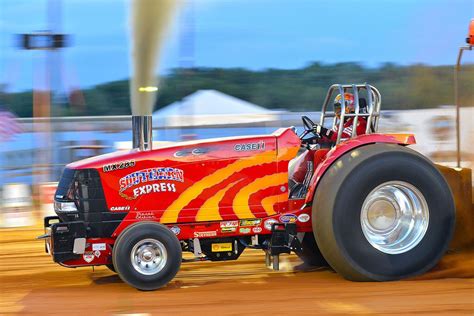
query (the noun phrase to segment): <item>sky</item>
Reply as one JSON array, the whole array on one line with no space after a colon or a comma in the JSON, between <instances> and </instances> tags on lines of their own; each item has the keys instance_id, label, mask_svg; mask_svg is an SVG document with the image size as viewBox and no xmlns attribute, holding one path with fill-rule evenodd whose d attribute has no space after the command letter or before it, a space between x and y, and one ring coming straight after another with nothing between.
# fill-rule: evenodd
<instances>
[{"instance_id":1,"label":"sky","mask_svg":"<svg viewBox=\"0 0 474 316\"><path fill-rule=\"evenodd\" d=\"M292 69L302 67L314 61L329 63L355 61L373 67L385 62L392 62L404 65L419 63L434 65L454 65L459 46L464 43L470 19L474 18L474 0L262 0L187 0L180 5L162 47L156 72L162 75L181 65L189 65L189 57L193 66L206 67L240 67L257 70L269 68ZM130 74L130 27L128 18L131 0L0 0L0 84L6 85L6 91L22 91L43 85L44 65L48 58L57 65L56 82L67 90L76 87L85 88L104 82L128 78ZM57 1L60 14L50 15L54 26L59 32L71 35L72 41L71 46L47 57L44 51L21 51L15 44L14 35L24 33L49 29L47 4ZM474 54L466 53L466 62L474 62Z\"/></svg>"}]
</instances>

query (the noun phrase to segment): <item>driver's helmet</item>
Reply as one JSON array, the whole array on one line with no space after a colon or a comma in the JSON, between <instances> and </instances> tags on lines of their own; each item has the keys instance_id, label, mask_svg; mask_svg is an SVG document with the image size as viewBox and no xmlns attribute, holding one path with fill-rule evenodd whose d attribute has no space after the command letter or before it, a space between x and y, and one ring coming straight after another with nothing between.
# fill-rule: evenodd
<instances>
[{"instance_id":1,"label":"driver's helmet","mask_svg":"<svg viewBox=\"0 0 474 316\"><path fill-rule=\"evenodd\" d=\"M345 109L345 113L353 113L355 112L354 103L354 95L350 93L344 93ZM341 112L341 102L342 98L341 94L338 94L335 99L334 102L334 111L337 118L340 118Z\"/></svg>"}]
</instances>

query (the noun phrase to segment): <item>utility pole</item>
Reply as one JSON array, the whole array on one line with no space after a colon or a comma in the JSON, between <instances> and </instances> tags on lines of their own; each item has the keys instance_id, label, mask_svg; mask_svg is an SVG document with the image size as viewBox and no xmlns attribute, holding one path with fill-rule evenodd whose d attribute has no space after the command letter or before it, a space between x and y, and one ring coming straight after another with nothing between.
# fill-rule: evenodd
<instances>
[{"instance_id":1,"label":"utility pole","mask_svg":"<svg viewBox=\"0 0 474 316\"><path fill-rule=\"evenodd\" d=\"M61 67L60 62L60 49L66 47L68 37L64 34L59 33L62 15L61 10L61 0L48 0L46 9L47 23L47 30L23 34L19 35L21 49L28 50L33 52L40 51L45 54L38 60L35 58L40 56L33 56L33 116L36 120L34 122L35 141L39 148L35 152L33 174L33 183L38 184L42 182L47 182L51 180L50 164L53 162L53 137L50 118L57 112L54 109L54 96L53 92L60 80Z\"/></svg>"},{"instance_id":2,"label":"utility pole","mask_svg":"<svg viewBox=\"0 0 474 316\"><path fill-rule=\"evenodd\" d=\"M458 80L459 73L461 69L461 62L464 51L471 51L474 45L474 19L472 19L469 26L468 37L467 35L466 41L467 45L460 47L457 58L457 62L455 67L454 76L454 95L456 110L456 156L457 162L456 167L461 169L461 146L460 123L460 108Z\"/></svg>"},{"instance_id":3,"label":"utility pole","mask_svg":"<svg viewBox=\"0 0 474 316\"><path fill-rule=\"evenodd\" d=\"M188 75L192 75L195 64L194 56L195 52L195 5L194 0L187 0L184 8L180 17L180 31L179 54L179 66L181 74L184 77ZM190 112L181 114L186 115L190 118L186 123L191 125L187 134L182 136L190 138L194 138L193 118L194 112L188 113ZM186 84L182 84L181 86L185 95L188 91L192 91L193 86L187 86Z\"/></svg>"}]
</instances>

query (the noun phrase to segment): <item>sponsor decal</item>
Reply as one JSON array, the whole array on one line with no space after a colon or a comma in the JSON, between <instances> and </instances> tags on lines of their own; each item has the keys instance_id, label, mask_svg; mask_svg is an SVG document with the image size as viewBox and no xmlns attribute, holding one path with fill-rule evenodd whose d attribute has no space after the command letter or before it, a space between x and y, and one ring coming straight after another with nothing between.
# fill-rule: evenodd
<instances>
[{"instance_id":1,"label":"sponsor decal","mask_svg":"<svg viewBox=\"0 0 474 316\"><path fill-rule=\"evenodd\" d=\"M92 250L94 251L99 250L97 251L102 251L106 250L106 244L104 243L100 243L96 244L92 244Z\"/></svg>"},{"instance_id":2,"label":"sponsor decal","mask_svg":"<svg viewBox=\"0 0 474 316\"><path fill-rule=\"evenodd\" d=\"M120 188L121 190L125 190L131 187L144 183L161 180L174 181L184 182L184 173L181 169L173 168L148 168L150 169L145 169L134 172L123 177L119 180Z\"/></svg>"},{"instance_id":3,"label":"sponsor decal","mask_svg":"<svg viewBox=\"0 0 474 316\"><path fill-rule=\"evenodd\" d=\"M169 229L176 235L179 235L181 231L179 227L178 226L174 226Z\"/></svg>"},{"instance_id":4,"label":"sponsor decal","mask_svg":"<svg viewBox=\"0 0 474 316\"><path fill-rule=\"evenodd\" d=\"M264 150L265 148L265 142L263 141L259 141L257 142L249 143L237 144L234 146L234 150L237 151L253 151Z\"/></svg>"},{"instance_id":5,"label":"sponsor decal","mask_svg":"<svg viewBox=\"0 0 474 316\"><path fill-rule=\"evenodd\" d=\"M200 238L213 237L217 236L217 231L205 231L201 232L194 232L194 237L196 238Z\"/></svg>"},{"instance_id":6,"label":"sponsor decal","mask_svg":"<svg viewBox=\"0 0 474 316\"><path fill-rule=\"evenodd\" d=\"M101 251L97 250L95 251L94 252L94 256L98 258L100 257L100 252Z\"/></svg>"},{"instance_id":7,"label":"sponsor decal","mask_svg":"<svg viewBox=\"0 0 474 316\"><path fill-rule=\"evenodd\" d=\"M135 219L136 218L137 219L155 219L155 216L153 212L138 212L137 211Z\"/></svg>"},{"instance_id":8,"label":"sponsor decal","mask_svg":"<svg viewBox=\"0 0 474 316\"><path fill-rule=\"evenodd\" d=\"M176 192L176 188L174 183L165 183L161 182L163 183L158 183L150 184L135 188L133 191L134 199L141 195L160 192Z\"/></svg>"},{"instance_id":9,"label":"sponsor decal","mask_svg":"<svg viewBox=\"0 0 474 316\"><path fill-rule=\"evenodd\" d=\"M309 221L310 219L310 215L305 213L303 213L298 216L298 221L303 222L301 223L305 223Z\"/></svg>"},{"instance_id":10,"label":"sponsor decal","mask_svg":"<svg viewBox=\"0 0 474 316\"><path fill-rule=\"evenodd\" d=\"M126 161L125 161L109 164L103 166L103 172L107 172L124 169L132 167L136 166L135 165L135 160L128 160Z\"/></svg>"},{"instance_id":11,"label":"sponsor decal","mask_svg":"<svg viewBox=\"0 0 474 316\"><path fill-rule=\"evenodd\" d=\"M238 227L239 225L239 221L235 220L236 221L226 221L220 222L220 227L223 228L234 227Z\"/></svg>"},{"instance_id":12,"label":"sponsor decal","mask_svg":"<svg viewBox=\"0 0 474 316\"><path fill-rule=\"evenodd\" d=\"M223 252L232 251L232 243L218 243L214 244L215 243L211 244L211 251L214 252Z\"/></svg>"},{"instance_id":13,"label":"sponsor decal","mask_svg":"<svg viewBox=\"0 0 474 316\"><path fill-rule=\"evenodd\" d=\"M115 207L111 207L110 210L113 211L128 211L130 210L130 206L113 206Z\"/></svg>"},{"instance_id":14,"label":"sponsor decal","mask_svg":"<svg viewBox=\"0 0 474 316\"><path fill-rule=\"evenodd\" d=\"M272 226L274 223L278 223L278 221L274 219L269 219L265 221L264 224L265 229L271 231Z\"/></svg>"},{"instance_id":15,"label":"sponsor decal","mask_svg":"<svg viewBox=\"0 0 474 316\"><path fill-rule=\"evenodd\" d=\"M246 234L251 232L251 229L249 228L240 228L239 231L241 233Z\"/></svg>"},{"instance_id":16,"label":"sponsor decal","mask_svg":"<svg viewBox=\"0 0 474 316\"><path fill-rule=\"evenodd\" d=\"M253 233L258 233L262 232L262 228L260 227L256 227L252 228L252 230Z\"/></svg>"},{"instance_id":17,"label":"sponsor decal","mask_svg":"<svg viewBox=\"0 0 474 316\"><path fill-rule=\"evenodd\" d=\"M237 227L222 227L221 230L222 233L228 233L235 232L237 231Z\"/></svg>"},{"instance_id":18,"label":"sponsor decal","mask_svg":"<svg viewBox=\"0 0 474 316\"><path fill-rule=\"evenodd\" d=\"M297 216L293 214L287 214L280 216L279 220L283 223L295 223L297 220Z\"/></svg>"},{"instance_id":19,"label":"sponsor decal","mask_svg":"<svg viewBox=\"0 0 474 316\"><path fill-rule=\"evenodd\" d=\"M139 170L122 177L119 181L119 195L129 200L135 199L139 196L152 193L163 192L176 192L176 188L174 182L184 182L184 173L181 169L173 168L151 168ZM157 183L142 185L150 182L159 182ZM131 192L127 192L130 188Z\"/></svg>"},{"instance_id":20,"label":"sponsor decal","mask_svg":"<svg viewBox=\"0 0 474 316\"><path fill-rule=\"evenodd\" d=\"M244 220L240 220L240 226L246 227L251 226L255 226L260 225L261 221L261 219L242 219Z\"/></svg>"},{"instance_id":21,"label":"sponsor decal","mask_svg":"<svg viewBox=\"0 0 474 316\"><path fill-rule=\"evenodd\" d=\"M83 254L83 260L88 263L92 262L94 260L95 256L93 252L89 251L88 251Z\"/></svg>"}]
</instances>

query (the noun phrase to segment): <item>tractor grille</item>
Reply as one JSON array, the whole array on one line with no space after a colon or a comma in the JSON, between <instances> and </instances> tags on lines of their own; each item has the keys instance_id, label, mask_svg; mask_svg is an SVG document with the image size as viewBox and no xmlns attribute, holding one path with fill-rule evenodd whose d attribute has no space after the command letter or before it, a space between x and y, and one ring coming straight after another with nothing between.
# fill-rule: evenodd
<instances>
[{"instance_id":1,"label":"tractor grille","mask_svg":"<svg viewBox=\"0 0 474 316\"><path fill-rule=\"evenodd\" d=\"M94 169L82 169L75 171L75 174L71 189L73 199L74 199L79 210L85 213L96 212L103 212L108 211L102 186L98 171Z\"/></svg>"},{"instance_id":2,"label":"tractor grille","mask_svg":"<svg viewBox=\"0 0 474 316\"><path fill-rule=\"evenodd\" d=\"M127 212L112 212L108 209L98 170L92 169L82 169L76 170L66 168L63 172L55 197L58 200L63 200L74 201L78 210L75 215L60 215L62 222L75 221L84 221L86 225L88 237L109 237L125 216Z\"/></svg>"}]
</instances>

